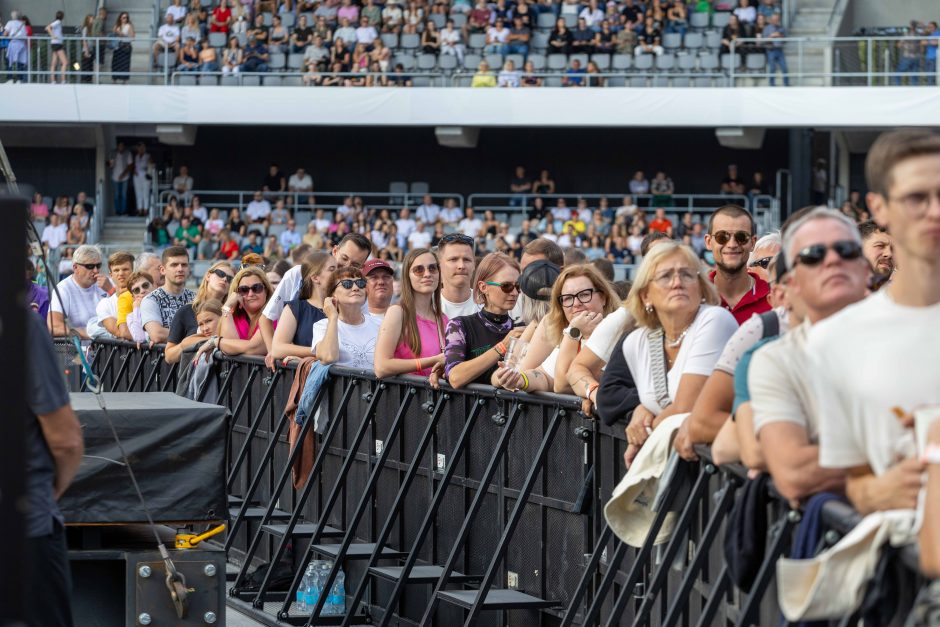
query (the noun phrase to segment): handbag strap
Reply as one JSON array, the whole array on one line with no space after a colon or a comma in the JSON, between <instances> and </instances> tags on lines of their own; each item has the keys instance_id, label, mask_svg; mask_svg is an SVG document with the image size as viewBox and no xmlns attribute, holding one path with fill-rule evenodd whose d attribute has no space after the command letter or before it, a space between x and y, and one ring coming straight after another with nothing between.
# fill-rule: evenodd
<instances>
[{"instance_id":1,"label":"handbag strap","mask_svg":"<svg viewBox=\"0 0 940 627\"><path fill-rule=\"evenodd\" d=\"M647 335L650 353L650 362L655 394L660 407L665 408L670 402L668 391L668 386L665 363L664 332L662 328L657 328L648 330Z\"/></svg>"}]
</instances>

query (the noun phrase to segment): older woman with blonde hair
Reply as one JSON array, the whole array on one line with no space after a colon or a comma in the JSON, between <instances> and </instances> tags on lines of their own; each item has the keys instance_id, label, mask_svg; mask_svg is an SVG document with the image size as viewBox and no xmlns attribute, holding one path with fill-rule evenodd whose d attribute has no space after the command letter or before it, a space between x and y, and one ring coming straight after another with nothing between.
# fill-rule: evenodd
<instances>
[{"instance_id":1,"label":"older woman with blonde hair","mask_svg":"<svg viewBox=\"0 0 940 627\"><path fill-rule=\"evenodd\" d=\"M676 242L661 243L651 249L639 267L625 305L637 323L637 330L627 337L620 348L634 380L640 401L626 430L628 446L624 461L629 465L652 431L668 417L690 411L728 340L738 327L731 313L719 306L720 300L714 287L703 272L699 261L692 249Z\"/></svg>"},{"instance_id":2,"label":"older woman with blonde hair","mask_svg":"<svg viewBox=\"0 0 940 627\"><path fill-rule=\"evenodd\" d=\"M200 347L197 357L214 349L218 349L221 353L231 355L265 355L266 349L258 324L263 309L273 292L263 269L258 266L249 266L241 269L235 276L222 310L222 318L218 326L218 335L211 338Z\"/></svg>"}]
</instances>

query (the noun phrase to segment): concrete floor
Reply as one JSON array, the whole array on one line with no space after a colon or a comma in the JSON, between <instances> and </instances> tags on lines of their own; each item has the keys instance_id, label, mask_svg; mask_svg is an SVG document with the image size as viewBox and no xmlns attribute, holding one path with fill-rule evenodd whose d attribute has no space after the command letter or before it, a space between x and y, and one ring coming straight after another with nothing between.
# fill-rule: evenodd
<instances>
[{"instance_id":1,"label":"concrete floor","mask_svg":"<svg viewBox=\"0 0 940 627\"><path fill-rule=\"evenodd\" d=\"M227 607L226 616L226 627L254 627L263 626L263 623L258 622L236 610L230 607Z\"/></svg>"}]
</instances>

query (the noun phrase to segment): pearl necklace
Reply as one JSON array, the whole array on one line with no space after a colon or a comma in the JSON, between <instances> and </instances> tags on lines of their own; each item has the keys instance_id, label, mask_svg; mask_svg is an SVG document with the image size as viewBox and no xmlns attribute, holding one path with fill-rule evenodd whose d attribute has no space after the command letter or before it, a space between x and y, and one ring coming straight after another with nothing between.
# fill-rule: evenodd
<instances>
[{"instance_id":1,"label":"pearl necklace","mask_svg":"<svg viewBox=\"0 0 940 627\"><path fill-rule=\"evenodd\" d=\"M670 340L664 335L664 340L667 347L672 348L678 347L682 342L689 331L691 327L691 323L675 340Z\"/></svg>"}]
</instances>

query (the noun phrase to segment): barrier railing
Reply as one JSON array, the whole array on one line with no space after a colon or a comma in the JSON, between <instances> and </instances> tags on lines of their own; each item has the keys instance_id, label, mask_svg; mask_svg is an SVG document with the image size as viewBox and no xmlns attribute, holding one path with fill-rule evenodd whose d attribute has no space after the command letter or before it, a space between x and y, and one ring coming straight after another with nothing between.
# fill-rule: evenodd
<instances>
[{"instance_id":1,"label":"barrier railing","mask_svg":"<svg viewBox=\"0 0 940 627\"><path fill-rule=\"evenodd\" d=\"M231 409L228 483L232 510L225 546L239 570L230 592L232 604L269 624L358 623L474 624L487 613L501 612L501 622L608 625L765 625L781 622L773 589L776 559L786 552L802 512L791 509L770 487L766 554L747 593L734 587L722 551L724 528L737 492L749 479L743 466L714 466L707 447L697 447L700 463L683 463L668 487L644 545L634 549L616 539L602 516L603 504L622 474L623 425L605 426L580 414L578 398L548 394L525 395L481 386L433 390L424 379L406 376L377 380L372 373L334 367L311 405L319 414L298 426L284 410L294 374L292 368L267 369L260 358L216 356L216 372L198 394ZM153 363L160 347L139 351L130 342L96 342L94 368L103 374L107 389L135 391L155 389L149 378L170 380L164 368ZM304 612L294 601L310 558L331 560L323 589L328 590L344 571L346 614L323 617L326 594ZM916 553L906 548L901 555L902 573L879 568L872 589L889 583L920 592L920 602L899 600L897 616L914 621L927 593L916 571ZM819 550L833 544L857 522L857 513L841 503L824 506ZM669 511L675 514L674 529L667 543L652 544ZM302 444L289 449L286 433L292 426L298 443L313 433L313 450ZM840 624L858 624L859 615L842 617Z\"/></svg>"}]
</instances>

